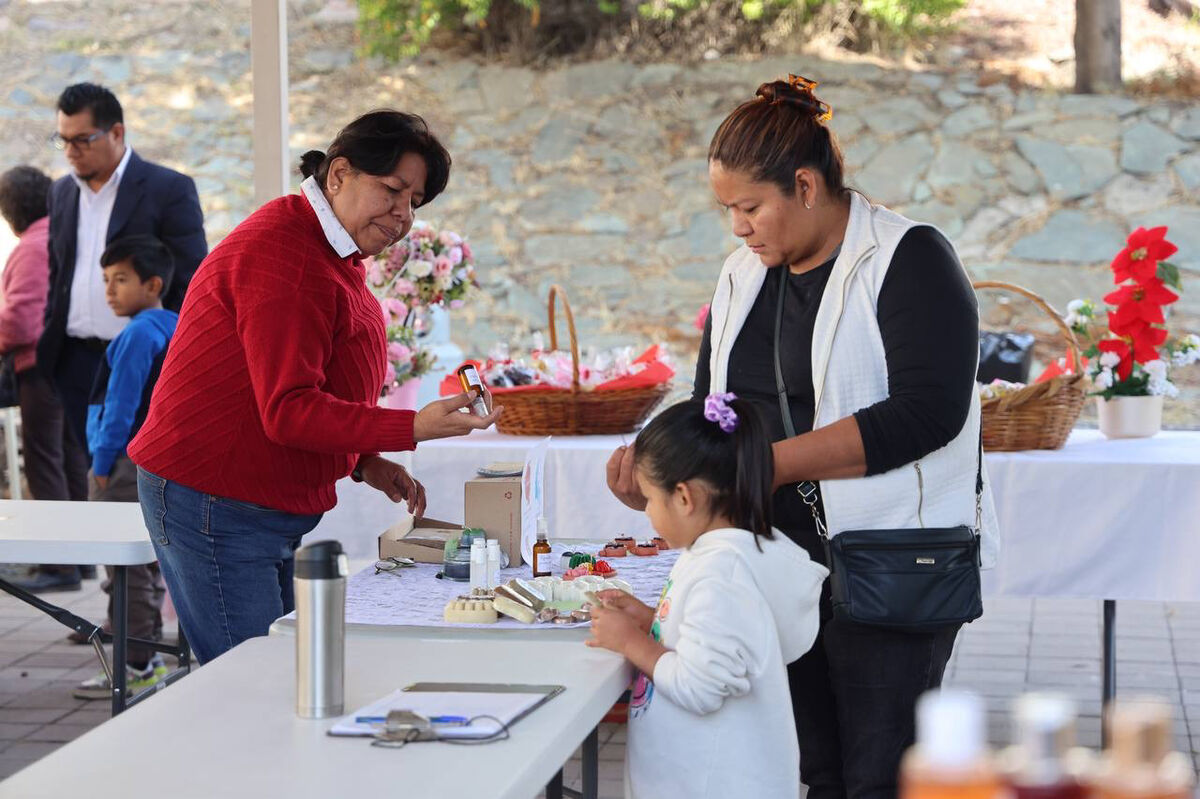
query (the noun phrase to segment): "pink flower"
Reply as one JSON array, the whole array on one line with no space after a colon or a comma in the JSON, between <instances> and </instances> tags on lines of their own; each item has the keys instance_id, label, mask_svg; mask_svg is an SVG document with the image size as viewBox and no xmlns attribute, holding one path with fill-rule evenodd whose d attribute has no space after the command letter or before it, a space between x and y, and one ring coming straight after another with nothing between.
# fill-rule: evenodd
<instances>
[{"instance_id":1,"label":"pink flower","mask_svg":"<svg viewBox=\"0 0 1200 799\"><path fill-rule=\"evenodd\" d=\"M411 361L412 357L412 350L407 346L401 342L393 341L388 344L387 349L389 361L393 363L403 363Z\"/></svg>"},{"instance_id":2,"label":"pink flower","mask_svg":"<svg viewBox=\"0 0 1200 799\"><path fill-rule=\"evenodd\" d=\"M417 288L413 282L405 278L398 278L392 285L391 293L400 298L405 298L417 294Z\"/></svg>"},{"instance_id":3,"label":"pink flower","mask_svg":"<svg viewBox=\"0 0 1200 799\"><path fill-rule=\"evenodd\" d=\"M463 241L461 245L462 254L465 259L469 260L473 259L473 252L468 242Z\"/></svg>"},{"instance_id":4,"label":"pink flower","mask_svg":"<svg viewBox=\"0 0 1200 799\"><path fill-rule=\"evenodd\" d=\"M455 299L450 302L450 309L457 309L462 308L465 304L463 300L459 299Z\"/></svg>"},{"instance_id":5,"label":"pink flower","mask_svg":"<svg viewBox=\"0 0 1200 799\"><path fill-rule=\"evenodd\" d=\"M385 370L384 387L390 387L395 382L396 376L396 371L390 360L386 366Z\"/></svg>"},{"instance_id":6,"label":"pink flower","mask_svg":"<svg viewBox=\"0 0 1200 799\"><path fill-rule=\"evenodd\" d=\"M435 259L433 273L436 278L447 278L451 275L454 265L453 260L445 255L440 255Z\"/></svg>"},{"instance_id":7,"label":"pink flower","mask_svg":"<svg viewBox=\"0 0 1200 799\"><path fill-rule=\"evenodd\" d=\"M695 319L694 324L698 330L703 331L705 327L709 314L710 308L710 304L705 303L699 310Z\"/></svg>"},{"instance_id":8,"label":"pink flower","mask_svg":"<svg viewBox=\"0 0 1200 799\"><path fill-rule=\"evenodd\" d=\"M390 297L380 300L383 311L385 323L389 325L401 323L407 315L408 309L405 303L395 298Z\"/></svg>"},{"instance_id":9,"label":"pink flower","mask_svg":"<svg viewBox=\"0 0 1200 799\"><path fill-rule=\"evenodd\" d=\"M385 281L382 266L378 263L374 257L367 257L364 261L368 282L372 285L377 286L383 285Z\"/></svg>"},{"instance_id":10,"label":"pink flower","mask_svg":"<svg viewBox=\"0 0 1200 799\"><path fill-rule=\"evenodd\" d=\"M450 248L446 254L452 264L456 266L462 262L463 258L463 252L461 247L456 246L451 248Z\"/></svg>"},{"instance_id":11,"label":"pink flower","mask_svg":"<svg viewBox=\"0 0 1200 799\"><path fill-rule=\"evenodd\" d=\"M459 246L462 242L462 238L458 234L451 231L443 231L438 238L441 244L445 247L450 248Z\"/></svg>"},{"instance_id":12,"label":"pink flower","mask_svg":"<svg viewBox=\"0 0 1200 799\"><path fill-rule=\"evenodd\" d=\"M405 263L409 258L408 248L403 246L395 246L390 249L387 258L387 268L393 272L398 271Z\"/></svg>"}]
</instances>

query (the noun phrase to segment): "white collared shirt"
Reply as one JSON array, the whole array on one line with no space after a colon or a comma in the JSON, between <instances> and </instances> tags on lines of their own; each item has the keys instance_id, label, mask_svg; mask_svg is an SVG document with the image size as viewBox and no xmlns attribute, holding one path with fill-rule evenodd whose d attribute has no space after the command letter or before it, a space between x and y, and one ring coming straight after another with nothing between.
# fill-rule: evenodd
<instances>
[{"instance_id":1,"label":"white collared shirt","mask_svg":"<svg viewBox=\"0 0 1200 799\"><path fill-rule=\"evenodd\" d=\"M132 147L126 146L124 154L115 171L98 191L92 191L85 181L72 173L72 177L79 187L75 266L71 289L66 329L68 335L77 338L96 338L111 340L124 329L129 319L116 316L107 304L100 259L106 247L108 229L120 182L132 154Z\"/></svg>"},{"instance_id":2,"label":"white collared shirt","mask_svg":"<svg viewBox=\"0 0 1200 799\"><path fill-rule=\"evenodd\" d=\"M317 216L326 238L331 246L340 258L345 258L359 251L356 243L338 219L314 176L310 176L301 183L301 189Z\"/></svg>"}]
</instances>

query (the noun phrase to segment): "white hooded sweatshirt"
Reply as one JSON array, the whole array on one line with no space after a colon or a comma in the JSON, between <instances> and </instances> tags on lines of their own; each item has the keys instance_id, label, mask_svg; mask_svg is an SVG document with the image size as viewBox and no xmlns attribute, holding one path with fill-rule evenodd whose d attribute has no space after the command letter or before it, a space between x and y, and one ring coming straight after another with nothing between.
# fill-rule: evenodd
<instances>
[{"instance_id":1,"label":"white hooded sweatshirt","mask_svg":"<svg viewBox=\"0 0 1200 799\"><path fill-rule=\"evenodd\" d=\"M809 650L819 629L818 604L820 588L829 571L810 560L805 551L776 530L771 540L757 539L750 531L726 528L705 533L677 559L661 596L651 634L670 650L657 661L651 681L639 674L631 696L626 765L626 796L635 799L771 797L791 799L799 794L799 754L785 666Z\"/></svg>"}]
</instances>

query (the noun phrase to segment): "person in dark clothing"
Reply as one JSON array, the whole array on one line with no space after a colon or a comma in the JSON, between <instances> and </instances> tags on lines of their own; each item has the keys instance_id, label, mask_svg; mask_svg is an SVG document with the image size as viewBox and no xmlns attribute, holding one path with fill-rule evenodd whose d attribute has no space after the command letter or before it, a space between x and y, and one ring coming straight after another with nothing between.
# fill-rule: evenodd
<instances>
[{"instance_id":1,"label":"person in dark clothing","mask_svg":"<svg viewBox=\"0 0 1200 799\"><path fill-rule=\"evenodd\" d=\"M87 404L94 377L109 343L127 324L106 306L99 259L108 244L125 235L148 234L159 238L172 253L176 271L174 283L163 299L164 308L178 312L191 276L207 252L202 213L193 179L173 170L141 159L126 142L122 106L110 90L95 84L81 83L66 87L58 99L54 144L65 153L72 172L52 184L49 202L49 239L50 281L44 329L37 346L38 367L50 379L63 406L67 425L81 449L85 448ZM79 581L79 573L75 566L44 571L33 582L40 591Z\"/></svg>"},{"instance_id":2,"label":"person in dark clothing","mask_svg":"<svg viewBox=\"0 0 1200 799\"><path fill-rule=\"evenodd\" d=\"M972 287L950 243L937 230L903 218L845 187L840 149L826 124L830 109L814 95L815 83L794 77L761 85L755 98L739 106L718 128L709 151L710 180L717 199L730 213L734 233L747 244L727 259L714 296L696 369L695 396L728 391L753 402L767 422L774 444L776 526L824 565L827 557L815 519L820 514L831 536L852 529L902 529L961 524L975 527L980 409L974 381L978 355L978 310ZM800 753L801 775L811 799L893 799L902 753L914 742L914 702L921 693L939 687L959 625L924 633L900 633L834 618L825 586L818 643L788 669ZM631 447L615 451L607 467L610 490L632 508L645 503L633 480ZM995 560L995 516L985 478L979 521L985 567ZM796 488L805 480L819 483L820 494L814 507L807 506ZM788 438L784 412L796 433Z\"/></svg>"}]
</instances>

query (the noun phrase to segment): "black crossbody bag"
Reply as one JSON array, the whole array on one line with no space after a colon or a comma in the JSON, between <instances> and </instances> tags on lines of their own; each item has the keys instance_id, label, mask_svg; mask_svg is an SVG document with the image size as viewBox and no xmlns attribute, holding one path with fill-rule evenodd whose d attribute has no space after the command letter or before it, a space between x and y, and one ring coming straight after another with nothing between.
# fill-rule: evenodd
<instances>
[{"instance_id":1,"label":"black crossbody bag","mask_svg":"<svg viewBox=\"0 0 1200 799\"><path fill-rule=\"evenodd\" d=\"M952 625L971 622L982 615L980 572L981 561L979 532L982 514L982 435L977 465L975 530L966 525L947 528L918 528L845 531L830 537L818 506L818 485L807 481L797 484L797 490L811 511L824 546L830 575L832 606L835 619L907 632L926 632ZM787 269L779 266L781 278L774 332L774 362L778 397L786 435L790 438L797 436L787 400L779 352Z\"/></svg>"}]
</instances>

